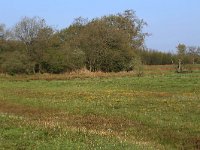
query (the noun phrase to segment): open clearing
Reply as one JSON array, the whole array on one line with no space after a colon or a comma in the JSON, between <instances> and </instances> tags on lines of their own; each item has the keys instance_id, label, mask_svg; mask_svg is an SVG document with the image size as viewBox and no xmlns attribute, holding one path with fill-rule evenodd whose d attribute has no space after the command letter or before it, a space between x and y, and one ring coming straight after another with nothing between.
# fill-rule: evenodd
<instances>
[{"instance_id":1,"label":"open clearing","mask_svg":"<svg viewBox=\"0 0 200 150\"><path fill-rule=\"evenodd\" d=\"M200 73L196 72L189 74L178 74L172 73L157 75L148 75L139 78L131 76L115 77L76 78L67 80L41 80L15 79L15 77L5 78L1 77L0 82L0 149L185 149L200 149Z\"/></svg>"}]
</instances>

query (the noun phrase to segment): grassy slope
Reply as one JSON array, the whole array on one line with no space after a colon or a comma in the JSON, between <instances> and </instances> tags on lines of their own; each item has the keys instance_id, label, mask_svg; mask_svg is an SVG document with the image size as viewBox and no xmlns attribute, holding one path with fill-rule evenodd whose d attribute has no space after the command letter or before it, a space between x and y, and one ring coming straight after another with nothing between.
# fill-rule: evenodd
<instances>
[{"instance_id":1,"label":"grassy slope","mask_svg":"<svg viewBox=\"0 0 200 150\"><path fill-rule=\"evenodd\" d=\"M1 134L0 147L5 148L32 148L39 149L43 148L60 149L64 148L79 149L151 149L155 149L194 148L200 141L200 73L194 73L192 74L178 74L156 75L146 76L141 78L133 77L123 77L95 78L54 81L36 80L22 80L18 81L1 79L0 88L0 109L1 115L0 119L1 123L0 127Z\"/></svg>"}]
</instances>

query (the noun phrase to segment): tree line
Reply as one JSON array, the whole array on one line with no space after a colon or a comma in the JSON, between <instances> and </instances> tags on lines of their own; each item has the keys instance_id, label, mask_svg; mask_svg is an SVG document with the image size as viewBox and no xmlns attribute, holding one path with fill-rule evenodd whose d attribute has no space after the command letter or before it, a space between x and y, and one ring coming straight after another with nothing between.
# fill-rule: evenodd
<instances>
[{"instance_id":1,"label":"tree line","mask_svg":"<svg viewBox=\"0 0 200 150\"><path fill-rule=\"evenodd\" d=\"M148 24L142 20L138 18L133 10L128 10L117 14L104 16L99 18L95 18L90 20L80 17L75 19L71 25L61 30L57 30L47 25L45 20L39 17L35 17L31 18L27 17L22 18L12 29L6 29L5 25L1 24L0 27L0 71L3 73L15 74L24 73L30 74L39 73L60 73L74 71L82 68L86 68L91 71L115 72L135 70L136 64L161 65L176 63L182 63L185 61L195 63L199 63L199 47L185 47L184 52L184 60L182 56L178 45L178 54L174 54L145 49L145 39L149 34L143 32L143 28Z\"/></svg>"}]
</instances>

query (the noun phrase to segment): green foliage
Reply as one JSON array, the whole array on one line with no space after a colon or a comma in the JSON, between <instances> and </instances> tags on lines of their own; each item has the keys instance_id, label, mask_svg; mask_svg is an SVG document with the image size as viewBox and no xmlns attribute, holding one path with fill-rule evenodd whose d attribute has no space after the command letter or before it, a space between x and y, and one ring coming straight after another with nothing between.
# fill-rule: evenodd
<instances>
[{"instance_id":1,"label":"green foliage","mask_svg":"<svg viewBox=\"0 0 200 150\"><path fill-rule=\"evenodd\" d=\"M3 72L7 72L9 74L13 75L18 74L29 73L33 70L30 69L34 66L33 65L32 63L32 67L30 63L28 63L29 61L27 55L21 51L22 52L15 51L13 52L4 53L3 58L2 57L3 61L1 65L1 69L2 67Z\"/></svg>"},{"instance_id":2,"label":"green foliage","mask_svg":"<svg viewBox=\"0 0 200 150\"><path fill-rule=\"evenodd\" d=\"M125 32L121 30L117 30L113 27L109 27L104 21L100 20L94 20L86 26L80 36L82 37L81 42L81 50L82 48L86 55L86 61L87 59L86 66L87 68L92 71L102 71L109 72L113 71L116 72L121 71L125 69L126 63L128 63L132 55L131 53L131 49L129 45L129 41L128 36Z\"/></svg>"},{"instance_id":3,"label":"green foliage","mask_svg":"<svg viewBox=\"0 0 200 150\"><path fill-rule=\"evenodd\" d=\"M86 67L86 68L92 71L117 72L125 70L130 62L133 56L135 48L139 48L143 46L144 38L147 35L141 31L145 24L142 20L138 19L134 11L128 10L123 13L114 15L105 16L101 18L97 18L90 21L81 17L76 19L71 26L56 33L52 28L47 26L44 19L37 17L29 18L25 17L14 26L14 34L19 41L18 42L24 43L27 57L24 61L32 67L32 73L40 72L38 73L46 72L55 73L68 72ZM30 68L26 68L24 69L30 70ZM23 72L23 68L19 72ZM21 57L20 62L23 61ZM22 64L20 66L24 68ZM6 44L9 45L8 41Z\"/></svg>"},{"instance_id":4,"label":"green foliage","mask_svg":"<svg viewBox=\"0 0 200 150\"><path fill-rule=\"evenodd\" d=\"M38 17L24 17L17 23L13 29L9 31L2 25L0 25L0 30L5 36L0 39L0 72L12 74L25 73L33 74L38 73L58 73L69 72L83 68L86 68L92 72L100 71L105 72L114 72L127 71L131 70L132 59L135 56L139 56L143 64L152 65L162 65L178 63L178 72L181 72L183 64L196 63L200 62L200 49L197 47L187 47L183 44L179 44L177 48L177 55L158 51L145 49L144 43L145 37L149 34L143 32L143 28L147 25L143 20L138 18L133 10L127 10L123 12L116 14L104 16L100 18L95 18L90 20L79 17L68 27L59 31L56 30L46 24L45 20Z\"/></svg>"},{"instance_id":5,"label":"green foliage","mask_svg":"<svg viewBox=\"0 0 200 150\"><path fill-rule=\"evenodd\" d=\"M174 55L170 53L162 52L154 50L150 50L146 49L148 50L137 50L136 54L137 52L137 56L138 54L141 58L143 63L147 65L164 65L171 64L175 63L175 59L176 61L175 55Z\"/></svg>"},{"instance_id":6,"label":"green foliage","mask_svg":"<svg viewBox=\"0 0 200 150\"><path fill-rule=\"evenodd\" d=\"M178 73L182 73L183 72L184 64L186 61L185 60L187 59L186 54L186 50L187 48L185 44L180 44L177 46L177 50L178 64L177 71Z\"/></svg>"},{"instance_id":7,"label":"green foliage","mask_svg":"<svg viewBox=\"0 0 200 150\"><path fill-rule=\"evenodd\" d=\"M65 46L61 49L53 50L48 50L44 58L44 61L41 62L41 67L42 67L44 72L53 73L59 73L68 72L80 69L84 67L85 58L85 54L80 50L79 49L75 50L72 51L70 48Z\"/></svg>"},{"instance_id":8,"label":"green foliage","mask_svg":"<svg viewBox=\"0 0 200 150\"><path fill-rule=\"evenodd\" d=\"M181 61L184 57L186 53L186 45L184 44L179 44L177 47L177 51L179 59L181 59Z\"/></svg>"}]
</instances>

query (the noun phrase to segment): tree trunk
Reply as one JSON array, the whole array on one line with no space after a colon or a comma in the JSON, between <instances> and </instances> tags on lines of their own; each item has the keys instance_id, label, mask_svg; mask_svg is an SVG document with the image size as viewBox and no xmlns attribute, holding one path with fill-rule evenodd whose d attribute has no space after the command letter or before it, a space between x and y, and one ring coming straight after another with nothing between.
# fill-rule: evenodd
<instances>
[{"instance_id":1,"label":"tree trunk","mask_svg":"<svg viewBox=\"0 0 200 150\"><path fill-rule=\"evenodd\" d=\"M33 74L36 74L35 70L35 66L32 68Z\"/></svg>"},{"instance_id":2,"label":"tree trunk","mask_svg":"<svg viewBox=\"0 0 200 150\"><path fill-rule=\"evenodd\" d=\"M92 66L90 62L89 69L91 73L92 71Z\"/></svg>"},{"instance_id":3,"label":"tree trunk","mask_svg":"<svg viewBox=\"0 0 200 150\"><path fill-rule=\"evenodd\" d=\"M192 62L194 66L195 62L195 58L193 58L193 62Z\"/></svg>"},{"instance_id":4,"label":"tree trunk","mask_svg":"<svg viewBox=\"0 0 200 150\"><path fill-rule=\"evenodd\" d=\"M39 62L38 66L39 64L38 69L38 73L41 74L41 66Z\"/></svg>"},{"instance_id":5,"label":"tree trunk","mask_svg":"<svg viewBox=\"0 0 200 150\"><path fill-rule=\"evenodd\" d=\"M182 68L181 59L179 59L178 62L178 72L182 72Z\"/></svg>"}]
</instances>

